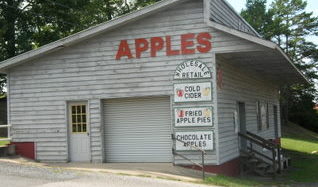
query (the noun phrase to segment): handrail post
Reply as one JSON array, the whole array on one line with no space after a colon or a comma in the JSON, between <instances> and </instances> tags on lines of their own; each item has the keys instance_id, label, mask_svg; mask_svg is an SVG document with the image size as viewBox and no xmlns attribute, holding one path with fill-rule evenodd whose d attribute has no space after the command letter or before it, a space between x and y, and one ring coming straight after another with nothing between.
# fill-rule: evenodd
<instances>
[{"instance_id":1,"label":"handrail post","mask_svg":"<svg viewBox=\"0 0 318 187\"><path fill-rule=\"evenodd\" d=\"M202 165L196 163L187 158L186 157L179 154L178 155L187 160L202 168L202 178L204 181L205 177L205 156L204 156L206 153L203 149L199 148L200 147L190 145L190 147L196 150L196 151L200 151L202 154ZM171 134L171 137L173 141L174 139L173 144L174 147L176 143L176 141L182 142L180 143L185 143L185 142L176 138L175 138L174 134ZM176 154L176 149L175 151L173 147L172 149L172 153L175 154Z\"/></svg>"},{"instance_id":2,"label":"handrail post","mask_svg":"<svg viewBox=\"0 0 318 187\"><path fill-rule=\"evenodd\" d=\"M278 164L278 173L281 173L282 168L281 163L281 149L279 145L277 146L277 150Z\"/></svg>"},{"instance_id":3,"label":"handrail post","mask_svg":"<svg viewBox=\"0 0 318 187\"><path fill-rule=\"evenodd\" d=\"M273 159L273 170L274 178L276 178L276 171L277 173L276 169L277 171L276 162L276 151L273 147L272 151Z\"/></svg>"},{"instance_id":4,"label":"handrail post","mask_svg":"<svg viewBox=\"0 0 318 187\"><path fill-rule=\"evenodd\" d=\"M202 153L202 177L204 181L205 179L205 165L204 156L204 152L200 152Z\"/></svg>"}]
</instances>

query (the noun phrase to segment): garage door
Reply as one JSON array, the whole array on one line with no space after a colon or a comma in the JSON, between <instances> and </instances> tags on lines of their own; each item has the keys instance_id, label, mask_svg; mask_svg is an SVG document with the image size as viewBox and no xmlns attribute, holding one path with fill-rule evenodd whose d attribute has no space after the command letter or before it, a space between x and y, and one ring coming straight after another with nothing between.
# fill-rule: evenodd
<instances>
[{"instance_id":1,"label":"garage door","mask_svg":"<svg viewBox=\"0 0 318 187\"><path fill-rule=\"evenodd\" d=\"M171 147L172 149L171 132L170 101L169 97L154 97L150 98L140 98L122 99L104 100L104 116L105 126L104 130L105 134L105 150L106 162L172 162L172 156Z\"/></svg>"}]
</instances>

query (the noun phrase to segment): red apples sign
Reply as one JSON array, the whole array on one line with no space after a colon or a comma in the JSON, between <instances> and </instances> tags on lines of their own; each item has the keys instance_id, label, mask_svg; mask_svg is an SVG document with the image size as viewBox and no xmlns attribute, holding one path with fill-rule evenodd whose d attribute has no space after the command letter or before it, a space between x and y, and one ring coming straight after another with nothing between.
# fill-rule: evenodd
<instances>
[{"instance_id":1,"label":"red apples sign","mask_svg":"<svg viewBox=\"0 0 318 187\"><path fill-rule=\"evenodd\" d=\"M191 33L183 34L177 37L177 36L172 37L172 36L159 37L143 38L138 38L132 41L125 40L121 40L119 44L117 52L115 57L117 61L123 59L121 58L126 58L130 59L135 58L140 58L146 54L151 56L149 57L157 57L158 53L164 51L166 56L187 55L198 53L208 53L212 48L212 36L207 32L197 34ZM172 40L178 40L180 44L176 47L173 47Z\"/></svg>"}]
</instances>

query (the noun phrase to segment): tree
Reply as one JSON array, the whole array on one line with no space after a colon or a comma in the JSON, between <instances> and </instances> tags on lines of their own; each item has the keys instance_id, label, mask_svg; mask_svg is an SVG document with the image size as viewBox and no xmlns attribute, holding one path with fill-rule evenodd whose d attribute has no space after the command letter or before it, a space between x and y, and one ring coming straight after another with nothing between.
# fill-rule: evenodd
<instances>
[{"instance_id":1,"label":"tree","mask_svg":"<svg viewBox=\"0 0 318 187\"><path fill-rule=\"evenodd\" d=\"M265 8L266 0L247 0L247 9L242 11L242 16L257 30L264 30L260 32L265 38L270 39L278 44L293 61L298 68L303 72L306 77L310 80L311 84L307 85L287 85L281 89L281 104L283 116L286 122L289 119L302 125L308 128L315 129L318 131L318 121L314 112L313 113L314 100L317 96L317 91L313 83L318 79L317 69L318 67L318 50L317 45L307 39L308 36L313 35L318 36L318 17L313 16L313 13L309 13L305 11L308 2L301 0L275 0L271 5L267 13ZM272 21L267 21L268 16L272 17Z\"/></svg>"},{"instance_id":2,"label":"tree","mask_svg":"<svg viewBox=\"0 0 318 187\"><path fill-rule=\"evenodd\" d=\"M273 25L273 21L272 20L273 14L271 11L267 11L266 6L267 1L265 0L247 0L246 5L246 9L241 10L241 16L245 18L248 23L261 35L266 39L270 39L271 35L271 26Z\"/></svg>"},{"instance_id":3,"label":"tree","mask_svg":"<svg viewBox=\"0 0 318 187\"><path fill-rule=\"evenodd\" d=\"M152 4L158 2L162 0L135 0L133 7L133 9L138 9Z\"/></svg>"}]
</instances>

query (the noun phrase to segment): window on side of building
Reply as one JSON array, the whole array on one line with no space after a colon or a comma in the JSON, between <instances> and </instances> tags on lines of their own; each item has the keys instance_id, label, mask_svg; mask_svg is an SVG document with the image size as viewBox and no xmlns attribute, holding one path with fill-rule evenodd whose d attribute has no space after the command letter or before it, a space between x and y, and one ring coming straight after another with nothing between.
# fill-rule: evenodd
<instances>
[{"instance_id":1,"label":"window on side of building","mask_svg":"<svg viewBox=\"0 0 318 187\"><path fill-rule=\"evenodd\" d=\"M261 130L269 129L270 125L269 124L269 110L268 103L264 102L257 101L256 104L256 109L257 123L257 127L258 131L263 131Z\"/></svg>"}]
</instances>

